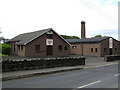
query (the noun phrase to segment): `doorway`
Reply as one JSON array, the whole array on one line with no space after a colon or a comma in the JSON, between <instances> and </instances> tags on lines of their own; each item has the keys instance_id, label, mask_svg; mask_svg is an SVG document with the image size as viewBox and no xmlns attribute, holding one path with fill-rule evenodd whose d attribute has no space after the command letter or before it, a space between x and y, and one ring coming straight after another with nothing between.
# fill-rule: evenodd
<instances>
[{"instance_id":1,"label":"doorway","mask_svg":"<svg viewBox=\"0 0 120 90\"><path fill-rule=\"evenodd\" d=\"M46 46L46 55L53 55L53 46Z\"/></svg>"},{"instance_id":2,"label":"doorway","mask_svg":"<svg viewBox=\"0 0 120 90\"><path fill-rule=\"evenodd\" d=\"M112 55L112 49L113 48L109 49L109 55Z\"/></svg>"}]
</instances>

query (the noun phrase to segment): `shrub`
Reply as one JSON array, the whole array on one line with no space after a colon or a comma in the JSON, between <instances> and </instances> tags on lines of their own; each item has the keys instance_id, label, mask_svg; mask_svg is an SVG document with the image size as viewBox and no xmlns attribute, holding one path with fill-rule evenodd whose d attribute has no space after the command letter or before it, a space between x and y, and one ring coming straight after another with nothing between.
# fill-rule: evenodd
<instances>
[{"instance_id":1,"label":"shrub","mask_svg":"<svg viewBox=\"0 0 120 90\"><path fill-rule=\"evenodd\" d=\"M5 55L0 53L0 58L3 57L7 57L9 55Z\"/></svg>"},{"instance_id":2,"label":"shrub","mask_svg":"<svg viewBox=\"0 0 120 90\"><path fill-rule=\"evenodd\" d=\"M5 44L0 44L0 53L2 50L2 54L6 54L9 55L10 54L11 46L10 45L3 43Z\"/></svg>"}]
</instances>

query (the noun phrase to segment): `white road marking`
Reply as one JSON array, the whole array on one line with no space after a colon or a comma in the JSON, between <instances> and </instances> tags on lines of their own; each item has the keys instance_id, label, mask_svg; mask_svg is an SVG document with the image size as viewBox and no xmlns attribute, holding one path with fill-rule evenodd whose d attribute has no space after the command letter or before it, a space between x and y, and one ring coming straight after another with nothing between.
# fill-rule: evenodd
<instances>
[{"instance_id":1,"label":"white road marking","mask_svg":"<svg viewBox=\"0 0 120 90\"><path fill-rule=\"evenodd\" d=\"M90 66L86 67L85 68L85 69L94 68L102 67L110 65L116 64L118 63L111 63L109 64L101 65L89 67Z\"/></svg>"},{"instance_id":2,"label":"white road marking","mask_svg":"<svg viewBox=\"0 0 120 90\"><path fill-rule=\"evenodd\" d=\"M116 76L120 75L118 74L114 75Z\"/></svg>"},{"instance_id":3,"label":"white road marking","mask_svg":"<svg viewBox=\"0 0 120 90\"><path fill-rule=\"evenodd\" d=\"M95 67L101 67L110 65L114 64L118 64L116 63L109 63L111 64L100 65Z\"/></svg>"},{"instance_id":4,"label":"white road marking","mask_svg":"<svg viewBox=\"0 0 120 90\"><path fill-rule=\"evenodd\" d=\"M100 80L98 81L93 82L89 84L87 84L79 87L77 88L82 88L95 84L101 82Z\"/></svg>"}]
</instances>

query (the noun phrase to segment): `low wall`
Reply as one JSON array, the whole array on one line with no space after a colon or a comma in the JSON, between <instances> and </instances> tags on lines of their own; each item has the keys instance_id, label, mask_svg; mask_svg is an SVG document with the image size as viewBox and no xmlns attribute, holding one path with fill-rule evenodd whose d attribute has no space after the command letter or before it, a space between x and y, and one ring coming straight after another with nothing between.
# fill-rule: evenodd
<instances>
[{"instance_id":1,"label":"low wall","mask_svg":"<svg viewBox=\"0 0 120 90\"><path fill-rule=\"evenodd\" d=\"M60 58L40 58L26 59L15 60L7 59L2 61L2 71L5 72L12 71L27 70L38 69L47 68L56 67L71 66L81 65L85 65L85 57L62 57Z\"/></svg>"},{"instance_id":2,"label":"low wall","mask_svg":"<svg viewBox=\"0 0 120 90\"><path fill-rule=\"evenodd\" d=\"M107 62L113 61L120 60L120 56L108 55L107 54L104 58L104 61Z\"/></svg>"}]
</instances>

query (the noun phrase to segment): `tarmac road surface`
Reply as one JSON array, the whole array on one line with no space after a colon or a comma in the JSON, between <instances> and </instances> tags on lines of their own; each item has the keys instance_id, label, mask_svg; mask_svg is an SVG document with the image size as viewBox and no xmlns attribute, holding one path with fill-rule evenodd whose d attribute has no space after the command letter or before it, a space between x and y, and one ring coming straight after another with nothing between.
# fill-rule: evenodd
<instances>
[{"instance_id":1,"label":"tarmac road surface","mask_svg":"<svg viewBox=\"0 0 120 90\"><path fill-rule=\"evenodd\" d=\"M114 65L110 65L101 67L87 69L71 71L59 73L52 74L41 76L37 76L25 78L12 80L8 81L4 81L2 84L2 87L5 88L71 88L75 90L79 89L80 88L118 88L118 75L119 77L118 68L118 64L112 64Z\"/></svg>"}]
</instances>

